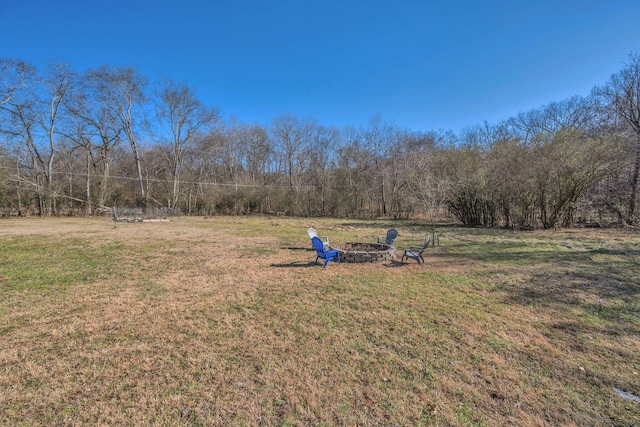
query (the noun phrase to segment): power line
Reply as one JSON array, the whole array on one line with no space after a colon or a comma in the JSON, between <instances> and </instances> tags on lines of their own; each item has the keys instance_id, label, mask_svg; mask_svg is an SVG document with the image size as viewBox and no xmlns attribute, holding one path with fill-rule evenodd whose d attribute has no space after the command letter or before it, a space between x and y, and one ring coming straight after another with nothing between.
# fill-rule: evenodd
<instances>
[{"instance_id":1,"label":"power line","mask_svg":"<svg viewBox=\"0 0 640 427\"><path fill-rule=\"evenodd\" d=\"M188 181L178 180L179 184L211 186L245 188L282 188L286 189L291 187L287 185L269 184L254 184L232 183L224 183L205 181ZM52 175L60 175L82 177L88 177L94 180L103 178L99 175L76 172L71 172L53 171ZM173 180L153 178L143 178L145 182L173 184ZM138 181L138 177L133 177L113 175L108 175L107 179ZM295 186L295 188L304 189L315 188L314 186L306 185ZM11 170L12 168L5 166L0 166L0 169Z\"/></svg>"}]
</instances>

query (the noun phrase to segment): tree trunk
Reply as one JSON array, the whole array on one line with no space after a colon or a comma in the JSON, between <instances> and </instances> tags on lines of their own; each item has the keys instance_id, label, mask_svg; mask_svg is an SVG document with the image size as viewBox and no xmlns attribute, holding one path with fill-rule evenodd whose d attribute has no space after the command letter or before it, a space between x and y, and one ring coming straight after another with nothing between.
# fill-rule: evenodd
<instances>
[{"instance_id":1,"label":"tree trunk","mask_svg":"<svg viewBox=\"0 0 640 427\"><path fill-rule=\"evenodd\" d=\"M131 138L130 140L134 156L136 167L140 187L141 197L141 201L146 207L146 196L143 177L140 158L136 142L131 142ZM132 138L132 136L129 137Z\"/></svg>"},{"instance_id":2,"label":"tree trunk","mask_svg":"<svg viewBox=\"0 0 640 427\"><path fill-rule=\"evenodd\" d=\"M109 154L107 146L102 145L101 151L102 176L98 185L98 206L104 206L106 201L107 193L107 182L109 177L110 171Z\"/></svg>"},{"instance_id":3,"label":"tree trunk","mask_svg":"<svg viewBox=\"0 0 640 427\"><path fill-rule=\"evenodd\" d=\"M628 207L628 214L627 223L630 225L634 225L636 222L635 214L637 203L638 186L640 179L640 133L637 133L636 157L631 185L631 190Z\"/></svg>"},{"instance_id":4,"label":"tree trunk","mask_svg":"<svg viewBox=\"0 0 640 427\"><path fill-rule=\"evenodd\" d=\"M85 187L86 197L86 215L91 217L92 213L91 189L91 180L90 176L91 168L91 157L89 149L87 149L86 156L86 179L85 183L86 189Z\"/></svg>"}]
</instances>

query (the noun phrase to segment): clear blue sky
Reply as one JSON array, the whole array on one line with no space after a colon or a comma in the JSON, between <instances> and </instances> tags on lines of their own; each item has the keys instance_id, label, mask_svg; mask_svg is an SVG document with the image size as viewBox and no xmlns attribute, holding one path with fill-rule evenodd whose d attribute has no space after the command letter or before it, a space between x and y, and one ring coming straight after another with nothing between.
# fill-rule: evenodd
<instances>
[{"instance_id":1,"label":"clear blue sky","mask_svg":"<svg viewBox=\"0 0 640 427\"><path fill-rule=\"evenodd\" d=\"M38 66L49 60L68 62L79 70L102 65L133 66L153 81L166 76L191 85L204 103L218 107L227 118L234 116L241 122L267 124L282 113L314 118L325 126L365 125L376 112L384 119L414 130L444 129L453 131L488 120L492 124L524 111L575 95L586 95L594 85L601 84L622 67L630 51L640 52L640 0L440 1L228 0L224 1L164 0L0 0L0 56L23 59Z\"/></svg>"}]
</instances>

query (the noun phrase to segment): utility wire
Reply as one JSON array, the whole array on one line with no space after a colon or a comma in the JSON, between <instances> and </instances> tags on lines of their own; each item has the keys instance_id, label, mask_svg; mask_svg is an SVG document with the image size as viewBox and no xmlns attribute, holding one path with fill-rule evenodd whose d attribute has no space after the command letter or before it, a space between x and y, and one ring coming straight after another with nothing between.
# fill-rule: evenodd
<instances>
[{"instance_id":1,"label":"utility wire","mask_svg":"<svg viewBox=\"0 0 640 427\"><path fill-rule=\"evenodd\" d=\"M291 188L289 185L260 184L223 183L202 181L188 181L178 180L179 184L199 185L225 187L235 187L258 188ZM75 172L69 172L53 171L52 174L57 175L84 177L88 176L93 179L101 179L102 176L91 174ZM109 175L107 179L138 181L138 177L132 177L113 175ZM153 178L144 178L144 182L165 183L173 184L173 180ZM315 188L314 186L306 185L294 186L296 188L308 189L309 188ZM4 166L0 166L0 169L10 170L14 168Z\"/></svg>"}]
</instances>

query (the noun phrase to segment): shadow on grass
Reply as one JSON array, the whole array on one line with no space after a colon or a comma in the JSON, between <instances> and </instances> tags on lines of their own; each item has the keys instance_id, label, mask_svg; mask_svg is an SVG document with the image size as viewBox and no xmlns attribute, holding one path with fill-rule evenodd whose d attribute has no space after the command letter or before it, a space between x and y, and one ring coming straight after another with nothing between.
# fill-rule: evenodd
<instances>
[{"instance_id":1,"label":"shadow on grass","mask_svg":"<svg viewBox=\"0 0 640 427\"><path fill-rule=\"evenodd\" d=\"M598 337L607 337L611 339L617 340L625 336L637 336L640 332L639 328L635 327L631 324L618 322L606 325L566 320L549 323L547 334L549 339L560 340L569 344L574 351L591 352L602 345ZM634 360L638 358L635 348L619 346L614 350L618 356L629 361ZM606 349L601 349L601 354L611 350L611 347Z\"/></svg>"},{"instance_id":2,"label":"shadow on grass","mask_svg":"<svg viewBox=\"0 0 640 427\"><path fill-rule=\"evenodd\" d=\"M593 247L603 245L602 241L570 239L565 236L558 238L551 237L547 240L531 240L496 242L480 242L472 237L458 245L447 255L480 263L490 276L497 272L498 280L495 284L502 294L503 301L510 305L526 306L554 313L555 320L542 328L550 340L566 343L576 342L580 351L597 350L606 355L608 350L593 337L598 337L606 342L614 338L621 341L640 335L640 250L633 241L610 240L603 243L609 247ZM624 358L637 359L621 347L616 350L624 354Z\"/></svg>"},{"instance_id":3,"label":"shadow on grass","mask_svg":"<svg viewBox=\"0 0 640 427\"><path fill-rule=\"evenodd\" d=\"M535 246L530 245L525 242L519 242L497 243L493 242L479 243L474 242L467 245L465 249L465 256L476 261L483 262L511 263L520 261L530 265L537 264L542 262L567 263L575 264L580 263L584 264L584 267L594 266L593 257L600 255L618 257L640 258L640 250L627 248L613 249L597 248L599 249L582 249L566 250L562 251L557 249L535 249ZM595 267L598 267L599 262L595 262ZM618 262L625 263L624 259Z\"/></svg>"},{"instance_id":4,"label":"shadow on grass","mask_svg":"<svg viewBox=\"0 0 640 427\"><path fill-rule=\"evenodd\" d=\"M273 264L269 265L272 267L281 268L310 268L316 266L322 267L322 265L314 262L300 262L296 261L289 263Z\"/></svg>"},{"instance_id":5,"label":"shadow on grass","mask_svg":"<svg viewBox=\"0 0 640 427\"><path fill-rule=\"evenodd\" d=\"M307 268L317 266L322 268L322 259L321 262L316 263L312 262L303 262L297 261L289 263L273 264L269 265L272 267L283 268ZM381 264L386 268L399 268L406 267L410 264L406 263L402 263L398 261L392 261L388 263ZM349 265L349 263L342 262L341 265ZM326 266L329 267L329 265Z\"/></svg>"},{"instance_id":6,"label":"shadow on grass","mask_svg":"<svg viewBox=\"0 0 640 427\"><path fill-rule=\"evenodd\" d=\"M640 334L640 249L635 238L590 238L583 235L545 234L538 235L510 234L493 235L478 233L462 235L447 255L465 261L469 260L482 267L481 275L487 274L487 278L499 291L495 296L511 307L528 307L521 313L541 313L532 325L556 351L546 352L534 345L523 344L514 337L514 354L541 376L558 378L569 384L578 404L600 406L609 412L603 416L611 418L616 425L636 425L638 411L612 392L617 389L629 391L634 394L638 389L637 376L624 375L640 362L637 350L637 338ZM596 391L608 390L610 395L602 398ZM560 419L551 424L565 424Z\"/></svg>"},{"instance_id":7,"label":"shadow on grass","mask_svg":"<svg viewBox=\"0 0 640 427\"><path fill-rule=\"evenodd\" d=\"M589 294L594 297L632 299L640 295L640 276L637 272L637 266L640 262L640 251L632 250L598 250L560 252L554 251L538 251L532 254L519 254L520 258L526 260L534 269L531 274L529 284L520 291L515 292L514 301L524 299L525 301L534 299L555 300L565 304L570 302L572 296ZM606 257L597 257L604 254Z\"/></svg>"},{"instance_id":8,"label":"shadow on grass","mask_svg":"<svg viewBox=\"0 0 640 427\"><path fill-rule=\"evenodd\" d=\"M390 268L396 268L407 267L409 264L407 262L403 262L405 263L396 260L392 260L390 263L386 264L385 263L385 267Z\"/></svg>"},{"instance_id":9,"label":"shadow on grass","mask_svg":"<svg viewBox=\"0 0 640 427\"><path fill-rule=\"evenodd\" d=\"M590 295L594 297L621 298L636 298L640 293L640 251L636 246L626 246L615 248L591 248L578 242L539 242L533 243L529 241L507 242L482 242L472 241L457 247L455 252L448 255L478 262L508 274L513 269L526 273L526 284L510 289L513 294L513 302L531 302L536 300L555 301L565 304L569 303L573 294Z\"/></svg>"}]
</instances>

